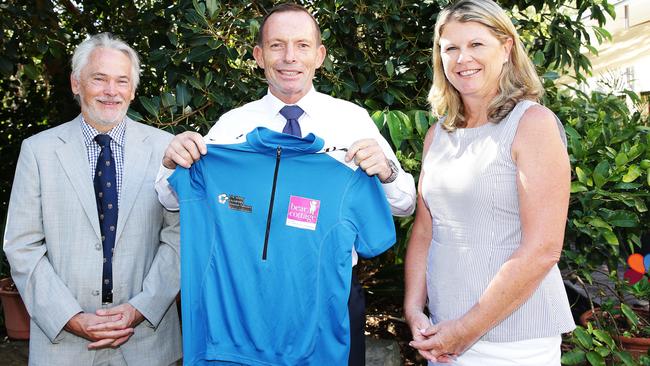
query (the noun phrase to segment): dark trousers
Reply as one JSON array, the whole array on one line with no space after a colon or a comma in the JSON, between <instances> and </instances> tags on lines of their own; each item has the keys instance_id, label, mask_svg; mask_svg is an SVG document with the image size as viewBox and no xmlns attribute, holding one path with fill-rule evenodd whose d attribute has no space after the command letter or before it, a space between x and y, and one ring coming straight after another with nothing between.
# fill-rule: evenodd
<instances>
[{"instance_id":1,"label":"dark trousers","mask_svg":"<svg viewBox=\"0 0 650 366\"><path fill-rule=\"evenodd\" d=\"M364 332L365 324L365 302L364 291L357 278L355 271L353 270L348 306L350 323L350 343L349 366L365 366L365 336Z\"/></svg>"}]
</instances>

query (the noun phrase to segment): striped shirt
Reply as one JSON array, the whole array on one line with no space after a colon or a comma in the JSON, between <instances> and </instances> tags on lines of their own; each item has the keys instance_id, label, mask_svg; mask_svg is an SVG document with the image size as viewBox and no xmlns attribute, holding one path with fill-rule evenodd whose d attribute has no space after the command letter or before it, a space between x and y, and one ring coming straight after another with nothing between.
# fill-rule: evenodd
<instances>
[{"instance_id":1,"label":"striped shirt","mask_svg":"<svg viewBox=\"0 0 650 366\"><path fill-rule=\"evenodd\" d=\"M118 206L119 202L123 175L124 159L125 134L126 128L126 118L106 133L112 138L110 144L113 156L116 166L116 179L118 199ZM90 167L91 179L94 179L97 161L101 151L101 147L94 139L100 132L88 124L82 116L81 120L81 124L85 146Z\"/></svg>"}]
</instances>

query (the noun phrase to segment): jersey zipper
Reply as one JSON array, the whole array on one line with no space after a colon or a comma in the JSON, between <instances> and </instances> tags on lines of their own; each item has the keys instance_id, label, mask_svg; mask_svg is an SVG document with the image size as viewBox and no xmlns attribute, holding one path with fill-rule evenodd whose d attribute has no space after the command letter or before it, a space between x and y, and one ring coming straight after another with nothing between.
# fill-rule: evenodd
<instances>
[{"instance_id":1,"label":"jersey zipper","mask_svg":"<svg viewBox=\"0 0 650 366\"><path fill-rule=\"evenodd\" d=\"M277 180L278 173L281 157L282 148L278 145L276 152L276 160L271 195L267 219L265 236L263 249L262 260L266 260L267 258L268 241L270 232L271 221L272 217Z\"/></svg>"}]
</instances>

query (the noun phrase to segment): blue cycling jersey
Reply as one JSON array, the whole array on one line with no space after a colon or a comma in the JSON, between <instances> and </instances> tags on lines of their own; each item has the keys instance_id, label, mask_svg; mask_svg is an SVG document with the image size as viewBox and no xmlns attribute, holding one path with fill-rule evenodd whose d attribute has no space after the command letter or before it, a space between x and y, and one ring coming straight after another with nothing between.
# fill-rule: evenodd
<instances>
[{"instance_id":1,"label":"blue cycling jersey","mask_svg":"<svg viewBox=\"0 0 650 366\"><path fill-rule=\"evenodd\" d=\"M184 361L186 365L216 364L222 361L250 365L347 365L349 350L349 320L347 307L352 267L352 246L363 257L379 255L395 242L394 225L383 190L377 178L368 176L360 169L354 170L321 151L324 141L311 133L303 139L258 127L248 134L244 143L229 145L208 145L208 153L188 169L178 168L169 179L179 198L181 214L181 285Z\"/></svg>"}]
</instances>

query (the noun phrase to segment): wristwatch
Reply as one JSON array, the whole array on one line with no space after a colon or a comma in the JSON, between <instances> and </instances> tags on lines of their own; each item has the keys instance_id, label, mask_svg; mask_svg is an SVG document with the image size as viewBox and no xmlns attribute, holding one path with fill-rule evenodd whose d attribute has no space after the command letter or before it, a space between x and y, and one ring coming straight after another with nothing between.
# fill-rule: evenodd
<instances>
[{"instance_id":1,"label":"wristwatch","mask_svg":"<svg viewBox=\"0 0 650 366\"><path fill-rule=\"evenodd\" d=\"M390 183L391 183L396 180L399 171L396 165L392 160L388 159L386 159L386 161L389 166L391 170L391 172L390 176L386 179L381 182L385 184Z\"/></svg>"}]
</instances>

